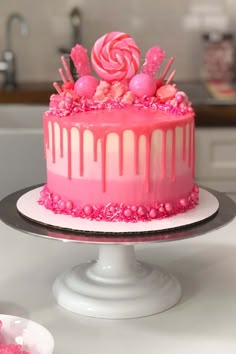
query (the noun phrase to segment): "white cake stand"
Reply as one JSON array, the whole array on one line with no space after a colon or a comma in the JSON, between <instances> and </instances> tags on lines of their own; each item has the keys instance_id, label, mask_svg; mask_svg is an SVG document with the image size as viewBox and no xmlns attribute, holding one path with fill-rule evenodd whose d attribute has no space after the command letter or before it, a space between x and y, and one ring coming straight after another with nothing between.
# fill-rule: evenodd
<instances>
[{"instance_id":1,"label":"white cake stand","mask_svg":"<svg viewBox=\"0 0 236 354\"><path fill-rule=\"evenodd\" d=\"M98 260L76 266L72 269L66 271L57 278L53 286L53 293L59 305L70 311L87 316L114 319L134 318L151 315L166 310L176 304L181 296L181 287L177 279L159 267L145 263L136 261L134 245L143 242L153 242L170 241L197 236L224 225L233 219L236 214L236 208L234 202L224 194L213 191L209 192L216 200L215 211L203 219L201 223L195 223L189 226L159 231L125 231L119 232L89 231L79 232L43 225L42 221L35 222L21 215L15 205L20 198L35 188L31 187L11 194L0 202L0 216L3 222L12 227L32 235L69 242L83 242L99 244L99 255Z\"/></svg>"}]
</instances>

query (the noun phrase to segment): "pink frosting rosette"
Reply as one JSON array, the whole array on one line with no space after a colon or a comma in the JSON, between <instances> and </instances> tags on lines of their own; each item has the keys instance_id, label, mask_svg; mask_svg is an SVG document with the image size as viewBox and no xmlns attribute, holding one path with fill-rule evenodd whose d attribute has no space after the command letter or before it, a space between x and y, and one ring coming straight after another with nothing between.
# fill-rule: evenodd
<instances>
[{"instance_id":1,"label":"pink frosting rosette","mask_svg":"<svg viewBox=\"0 0 236 354\"><path fill-rule=\"evenodd\" d=\"M120 32L112 32L103 36L96 41L92 50L91 56L92 60L93 67L95 71L103 80L110 81L116 81L129 80L135 75L138 70L140 62L140 52L138 47L134 40L127 34Z\"/></svg>"}]
</instances>

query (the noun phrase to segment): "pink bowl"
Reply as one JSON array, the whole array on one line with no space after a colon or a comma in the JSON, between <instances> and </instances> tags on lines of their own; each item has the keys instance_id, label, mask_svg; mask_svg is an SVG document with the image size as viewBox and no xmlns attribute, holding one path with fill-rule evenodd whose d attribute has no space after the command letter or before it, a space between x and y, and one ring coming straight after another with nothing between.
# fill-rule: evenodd
<instances>
[{"instance_id":1,"label":"pink bowl","mask_svg":"<svg viewBox=\"0 0 236 354\"><path fill-rule=\"evenodd\" d=\"M44 327L37 323L27 319L15 316L0 314L0 320L2 323L2 327L0 330L0 344L17 344L22 345L22 349L26 351L30 352L30 354L53 354L54 348L54 340L50 332Z\"/></svg>"}]
</instances>

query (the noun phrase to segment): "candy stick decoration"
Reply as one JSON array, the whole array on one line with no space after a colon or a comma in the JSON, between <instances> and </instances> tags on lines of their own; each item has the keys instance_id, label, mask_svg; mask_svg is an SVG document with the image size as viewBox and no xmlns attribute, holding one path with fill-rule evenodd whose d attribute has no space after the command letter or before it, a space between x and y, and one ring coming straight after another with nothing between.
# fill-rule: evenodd
<instances>
[{"instance_id":1,"label":"candy stick decoration","mask_svg":"<svg viewBox=\"0 0 236 354\"><path fill-rule=\"evenodd\" d=\"M170 84L176 74L176 70L174 70L169 77L166 82L166 85Z\"/></svg>"},{"instance_id":2,"label":"candy stick decoration","mask_svg":"<svg viewBox=\"0 0 236 354\"><path fill-rule=\"evenodd\" d=\"M171 57L168 62L160 78L161 81L163 81L167 74L174 61L174 57Z\"/></svg>"},{"instance_id":3,"label":"candy stick decoration","mask_svg":"<svg viewBox=\"0 0 236 354\"><path fill-rule=\"evenodd\" d=\"M82 46L78 44L76 46L72 48L70 55L76 69L77 73L79 77L92 74L89 61L89 58L87 54L87 50Z\"/></svg>"},{"instance_id":4,"label":"candy stick decoration","mask_svg":"<svg viewBox=\"0 0 236 354\"><path fill-rule=\"evenodd\" d=\"M61 56L61 60L65 71L70 82L74 82L74 80L68 65L64 56Z\"/></svg>"},{"instance_id":5,"label":"candy stick decoration","mask_svg":"<svg viewBox=\"0 0 236 354\"><path fill-rule=\"evenodd\" d=\"M62 56L61 59L65 72L65 74L62 68L59 69L59 73L64 84L67 84L69 82L74 83L74 81L72 75L68 66L66 62L66 60L64 56ZM67 79L66 77L67 74Z\"/></svg>"},{"instance_id":6,"label":"candy stick decoration","mask_svg":"<svg viewBox=\"0 0 236 354\"><path fill-rule=\"evenodd\" d=\"M67 80L64 73L62 69L60 67L59 72L59 73L63 82L63 83L67 83Z\"/></svg>"},{"instance_id":7,"label":"candy stick decoration","mask_svg":"<svg viewBox=\"0 0 236 354\"><path fill-rule=\"evenodd\" d=\"M145 61L142 68L141 73L149 74L150 76L154 77L156 74L165 58L165 51L160 48L161 47L155 46L157 47L153 47L148 50L145 56Z\"/></svg>"},{"instance_id":8,"label":"candy stick decoration","mask_svg":"<svg viewBox=\"0 0 236 354\"><path fill-rule=\"evenodd\" d=\"M59 94L63 93L62 92L62 91L58 83L56 82L54 82L53 85L56 90L58 93Z\"/></svg>"}]
</instances>

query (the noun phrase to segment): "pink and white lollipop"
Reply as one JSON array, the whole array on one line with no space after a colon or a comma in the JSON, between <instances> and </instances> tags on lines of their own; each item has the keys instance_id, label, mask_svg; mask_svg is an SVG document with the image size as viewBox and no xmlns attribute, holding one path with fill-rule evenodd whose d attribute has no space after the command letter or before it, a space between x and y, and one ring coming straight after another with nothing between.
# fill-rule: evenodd
<instances>
[{"instance_id":1,"label":"pink and white lollipop","mask_svg":"<svg viewBox=\"0 0 236 354\"><path fill-rule=\"evenodd\" d=\"M127 34L120 32L110 32L100 38L96 41L92 50L91 56L92 62L93 67L96 72L103 80L110 81L116 81L129 80L135 75L138 70L140 62L140 52L138 47L134 40Z\"/></svg>"}]
</instances>

